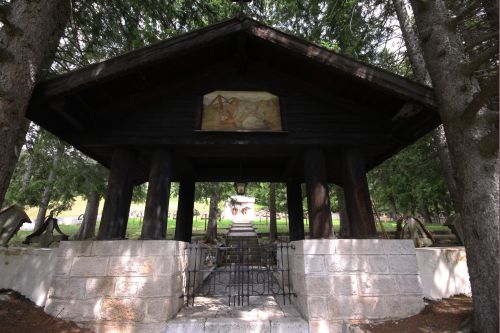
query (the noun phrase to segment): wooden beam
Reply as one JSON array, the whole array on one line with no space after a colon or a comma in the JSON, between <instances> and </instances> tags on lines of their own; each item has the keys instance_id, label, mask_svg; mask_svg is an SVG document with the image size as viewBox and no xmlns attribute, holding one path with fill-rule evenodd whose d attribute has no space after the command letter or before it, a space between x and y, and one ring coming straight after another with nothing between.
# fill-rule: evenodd
<instances>
[{"instance_id":1,"label":"wooden beam","mask_svg":"<svg viewBox=\"0 0 500 333\"><path fill-rule=\"evenodd\" d=\"M328 69L343 73L386 92L402 97L406 100L418 100L430 107L435 108L434 96L431 89L391 73L360 62L353 59L330 51L299 38L274 29L248 18L243 20L234 19L214 25L161 42L97 64L91 65L79 70L42 83L38 87L35 95L54 96L76 89L90 83L119 77L134 70L138 70L155 63L162 62L169 57L183 54L188 51L194 52L204 46L239 32L244 32L279 46L288 51L298 54L319 64Z\"/></svg>"},{"instance_id":2,"label":"wooden beam","mask_svg":"<svg viewBox=\"0 0 500 333\"><path fill-rule=\"evenodd\" d=\"M404 103L400 110L392 117L391 122L395 123L401 120L411 118L422 111L424 108L419 104L409 102L405 103Z\"/></svg>"},{"instance_id":3,"label":"wooden beam","mask_svg":"<svg viewBox=\"0 0 500 333\"><path fill-rule=\"evenodd\" d=\"M304 233L304 227L303 218L304 216L302 202L302 198L301 183L295 179L287 181L287 201L289 220L289 241L303 240L305 238Z\"/></svg>"},{"instance_id":4,"label":"wooden beam","mask_svg":"<svg viewBox=\"0 0 500 333\"><path fill-rule=\"evenodd\" d=\"M193 221L194 199L195 193L195 181L191 178L185 178L180 181L177 216L176 217L176 221L175 240L187 242L191 242L192 231Z\"/></svg>"},{"instance_id":5,"label":"wooden beam","mask_svg":"<svg viewBox=\"0 0 500 333\"><path fill-rule=\"evenodd\" d=\"M168 211L170 192L170 186L172 178L172 158L170 152L164 149L158 149L153 154L151 161L151 165L149 177L149 184L144 215L144 220L142 228L141 239L166 239L166 233L168 218Z\"/></svg>"},{"instance_id":6,"label":"wooden beam","mask_svg":"<svg viewBox=\"0 0 500 333\"><path fill-rule=\"evenodd\" d=\"M122 148L114 149L108 181L108 186L100 225L98 235L98 240L121 239L125 238L128 219L134 183L134 178L136 159L136 155L133 151Z\"/></svg>"},{"instance_id":7,"label":"wooden beam","mask_svg":"<svg viewBox=\"0 0 500 333\"><path fill-rule=\"evenodd\" d=\"M105 61L88 66L41 83L37 89L41 96L53 96L71 91L92 82L118 77L132 70L138 70L154 63L165 61L169 57L184 52L188 49L194 50L214 42L219 39L227 36L242 30L243 26L241 21L237 19L230 20L217 24L151 45Z\"/></svg>"},{"instance_id":8,"label":"wooden beam","mask_svg":"<svg viewBox=\"0 0 500 333\"><path fill-rule=\"evenodd\" d=\"M416 100L421 102L428 107L435 108L436 106L432 89L384 70L368 65L350 58L330 51L299 38L260 24L256 24L249 27L249 31L254 35L284 48L298 53L322 65L325 65L332 69L353 77L374 86L380 90L401 97L406 100Z\"/></svg>"},{"instance_id":9,"label":"wooden beam","mask_svg":"<svg viewBox=\"0 0 500 333\"><path fill-rule=\"evenodd\" d=\"M323 151L318 149L310 149L304 153L304 177L306 181L307 195L309 212L310 234L310 239L331 238L332 234L332 222L330 208L329 194L327 182L325 157Z\"/></svg>"},{"instance_id":10,"label":"wooden beam","mask_svg":"<svg viewBox=\"0 0 500 333\"><path fill-rule=\"evenodd\" d=\"M343 173L343 184L347 214L350 225L351 238L377 238L376 229L365 170L364 160L362 154L357 150L353 149L345 152L342 157Z\"/></svg>"}]
</instances>

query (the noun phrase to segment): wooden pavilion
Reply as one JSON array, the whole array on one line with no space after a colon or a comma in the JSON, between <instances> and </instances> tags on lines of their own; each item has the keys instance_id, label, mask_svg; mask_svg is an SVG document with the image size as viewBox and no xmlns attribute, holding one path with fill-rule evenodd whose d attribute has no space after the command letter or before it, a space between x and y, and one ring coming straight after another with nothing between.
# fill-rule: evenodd
<instances>
[{"instance_id":1,"label":"wooden pavilion","mask_svg":"<svg viewBox=\"0 0 500 333\"><path fill-rule=\"evenodd\" d=\"M343 186L352 238L373 238L376 234L367 182L365 173L436 127L440 122L431 89L396 75L338 54L245 17L239 17L192 32L38 83L28 110L27 117L111 170L98 239L121 239L125 237L133 186L149 180L142 239L165 239L170 182L180 181L180 189L175 240L191 241L195 181L261 181L286 183L290 224L290 240L304 239L301 184L306 182L311 238L328 238L332 232L327 183L333 183ZM267 92L278 98L280 125L278 131L259 127L207 130L202 125L205 109L204 97L214 92ZM234 100L217 97L222 111L233 105ZM249 102L248 108L259 108ZM252 118L254 124L262 121Z\"/></svg>"}]
</instances>

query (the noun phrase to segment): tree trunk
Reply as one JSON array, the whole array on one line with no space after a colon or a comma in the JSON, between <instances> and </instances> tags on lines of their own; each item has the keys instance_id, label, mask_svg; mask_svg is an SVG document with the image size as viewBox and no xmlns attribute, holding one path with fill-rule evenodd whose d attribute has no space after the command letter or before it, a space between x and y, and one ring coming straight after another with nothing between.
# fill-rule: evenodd
<instances>
[{"instance_id":1,"label":"tree trunk","mask_svg":"<svg viewBox=\"0 0 500 333\"><path fill-rule=\"evenodd\" d=\"M346 206L344 192L343 188L339 186L335 186L335 190L338 202L340 223L339 238L349 238L350 236L350 227L348 218L346 210Z\"/></svg>"},{"instance_id":2,"label":"tree trunk","mask_svg":"<svg viewBox=\"0 0 500 333\"><path fill-rule=\"evenodd\" d=\"M427 85L431 85L431 81L424 58L420 41L416 32L410 20L406 9L405 0L393 0L400 27L403 35L405 44L411 65L417 82ZM443 171L455 209L458 211L458 194L455 181L446 139L444 132L443 126L441 125L433 131L433 137L434 141L437 146L438 154Z\"/></svg>"},{"instance_id":3,"label":"tree trunk","mask_svg":"<svg viewBox=\"0 0 500 333\"><path fill-rule=\"evenodd\" d=\"M216 239L217 235L217 215L218 206L220 198L217 187L219 187L214 183L210 183L211 191L209 207L209 212L207 230L206 236L209 242L214 243Z\"/></svg>"},{"instance_id":4,"label":"tree trunk","mask_svg":"<svg viewBox=\"0 0 500 333\"><path fill-rule=\"evenodd\" d=\"M388 201L391 211L391 219L396 220L397 218L397 209L395 200L393 195L391 194L388 199Z\"/></svg>"},{"instance_id":5,"label":"tree trunk","mask_svg":"<svg viewBox=\"0 0 500 333\"><path fill-rule=\"evenodd\" d=\"M421 45L416 32L413 27L406 8L406 0L393 0L400 27L403 35L408 56L415 76L415 80L423 84L430 85L430 78L426 66L425 60L422 53Z\"/></svg>"},{"instance_id":6,"label":"tree trunk","mask_svg":"<svg viewBox=\"0 0 500 333\"><path fill-rule=\"evenodd\" d=\"M433 139L437 147L438 156L442 166L443 172L445 178L452 202L454 210L458 213L460 205L459 204L460 196L458 192L454 174L452 165L451 163L450 154L443 126L441 125L433 131Z\"/></svg>"},{"instance_id":7,"label":"tree trunk","mask_svg":"<svg viewBox=\"0 0 500 333\"><path fill-rule=\"evenodd\" d=\"M275 241L277 238L277 221L276 214L277 216L276 207L276 184L274 183L270 183L269 188L269 201L270 223L270 230L269 235L270 241Z\"/></svg>"},{"instance_id":8,"label":"tree trunk","mask_svg":"<svg viewBox=\"0 0 500 333\"><path fill-rule=\"evenodd\" d=\"M451 21L444 0L425 1L419 0L411 0L420 37L423 42L424 55L434 86L435 94L449 147L451 160L456 176L457 189L460 194L460 212L463 219L465 244L474 305L474 329L479 332L498 332L498 289L499 272L498 243L499 239L498 212L498 132L495 127L496 123L488 120L491 111L482 106L486 102L477 99L482 96L479 85L471 69L461 41L455 30L450 29Z\"/></svg>"},{"instance_id":9,"label":"tree trunk","mask_svg":"<svg viewBox=\"0 0 500 333\"><path fill-rule=\"evenodd\" d=\"M23 189L26 189L29 184L32 174L33 163L33 159L32 156L27 156L26 159L26 164L24 172L22 178L22 183Z\"/></svg>"},{"instance_id":10,"label":"tree trunk","mask_svg":"<svg viewBox=\"0 0 500 333\"><path fill-rule=\"evenodd\" d=\"M96 191L92 191L87 199L87 201L84 216L82 223L77 233L74 238L76 240L84 240L91 239L95 237L95 230L98 212L100 197L99 193Z\"/></svg>"},{"instance_id":11,"label":"tree trunk","mask_svg":"<svg viewBox=\"0 0 500 333\"><path fill-rule=\"evenodd\" d=\"M35 221L34 230L37 230L44 221L46 214L47 209L51 198L51 193L53 189L53 185L55 181L55 170L64 151L64 146L62 143L58 143L58 147L53 159L51 168L41 197L39 205L39 209Z\"/></svg>"},{"instance_id":12,"label":"tree trunk","mask_svg":"<svg viewBox=\"0 0 500 333\"><path fill-rule=\"evenodd\" d=\"M423 217L425 225L426 224L431 224L432 222L431 215L427 206L424 202L421 206L421 213Z\"/></svg>"},{"instance_id":13,"label":"tree trunk","mask_svg":"<svg viewBox=\"0 0 500 333\"><path fill-rule=\"evenodd\" d=\"M34 87L36 82L41 75L50 65L58 43L70 14L70 0L43 1L39 0L16 0L7 5L6 14L0 20L4 24L0 31L0 49L2 56L0 60L0 111L0 157L0 207L3 202L20 151L15 147L21 147L28 127L28 122L25 117L26 110Z\"/></svg>"}]
</instances>

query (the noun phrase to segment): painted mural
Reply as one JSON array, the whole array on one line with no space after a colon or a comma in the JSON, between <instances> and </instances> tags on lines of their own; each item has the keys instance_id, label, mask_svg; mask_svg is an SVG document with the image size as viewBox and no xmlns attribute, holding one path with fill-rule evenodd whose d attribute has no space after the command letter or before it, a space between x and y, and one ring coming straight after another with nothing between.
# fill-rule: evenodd
<instances>
[{"instance_id":1,"label":"painted mural","mask_svg":"<svg viewBox=\"0 0 500 333\"><path fill-rule=\"evenodd\" d=\"M282 131L282 126L279 101L279 97L267 92L243 91L215 91L203 96L203 104L201 130L212 131L264 131L277 132Z\"/></svg>"}]
</instances>

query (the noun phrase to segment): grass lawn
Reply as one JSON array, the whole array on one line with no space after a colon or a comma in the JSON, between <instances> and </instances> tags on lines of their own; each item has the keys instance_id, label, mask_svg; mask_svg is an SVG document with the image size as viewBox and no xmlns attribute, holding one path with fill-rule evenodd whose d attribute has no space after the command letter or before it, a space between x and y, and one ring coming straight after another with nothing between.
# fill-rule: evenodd
<instances>
[{"instance_id":1,"label":"grass lawn","mask_svg":"<svg viewBox=\"0 0 500 333\"><path fill-rule=\"evenodd\" d=\"M138 218L130 218L129 220L126 234L128 239L139 239L142 227L142 219ZM206 221L197 215L193 221L193 235L199 236L203 236L206 230ZM29 235L33 231L24 230L20 230L17 235L13 237L9 244L11 246L19 246L28 234ZM264 220L255 220L254 225L257 232L263 234L264 237L269 231L269 223ZM231 224L231 220L221 220L218 224L218 235L222 235L226 233ZM72 237L79 229L79 225L60 225L62 231ZM175 220L169 218L167 226L167 239L173 239L175 232ZM288 221L284 219L277 220L278 233L283 234L288 233ZM425 226L432 232L449 232L448 228L439 224L430 224ZM390 221L383 224L387 232L394 232L396 229L396 222ZM339 220L335 219L333 221L333 225L335 232L339 232ZM304 220L305 231L308 232L308 227L307 220ZM377 231L380 231L380 227L377 222ZM97 232L99 226L99 222L97 223L96 232Z\"/></svg>"}]
</instances>

